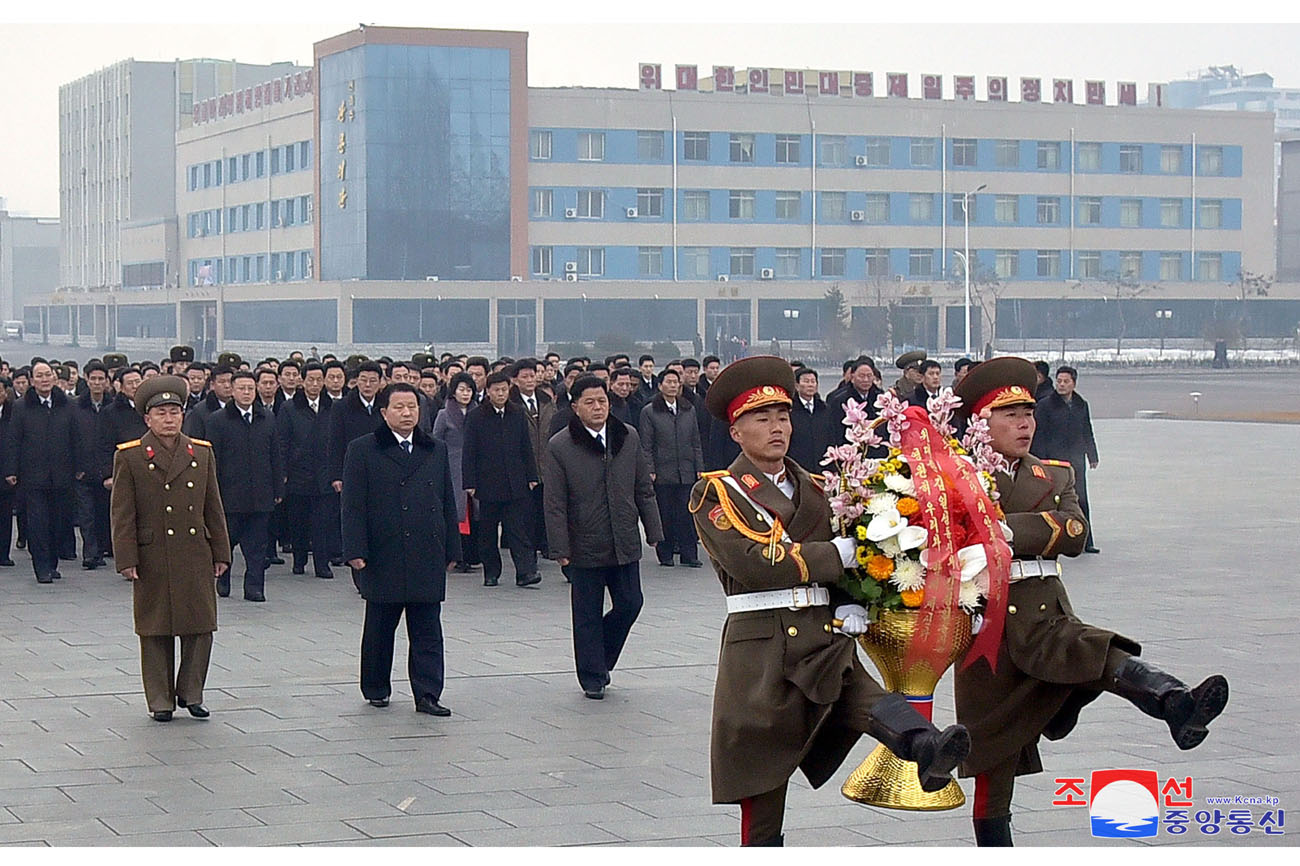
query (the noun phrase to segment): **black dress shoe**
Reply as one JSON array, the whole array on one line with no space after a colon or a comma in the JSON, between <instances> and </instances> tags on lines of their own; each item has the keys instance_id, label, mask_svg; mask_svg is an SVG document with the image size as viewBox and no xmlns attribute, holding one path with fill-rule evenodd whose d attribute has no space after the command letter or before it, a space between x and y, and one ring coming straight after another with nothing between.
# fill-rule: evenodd
<instances>
[{"instance_id":1,"label":"black dress shoe","mask_svg":"<svg viewBox=\"0 0 1300 866\"><path fill-rule=\"evenodd\" d=\"M389 706L389 699L386 698L382 699L372 699L368 701L369 705L376 708L385 708Z\"/></svg>"},{"instance_id":2,"label":"black dress shoe","mask_svg":"<svg viewBox=\"0 0 1300 866\"><path fill-rule=\"evenodd\" d=\"M59 580L63 577L57 568L49 575L55 580Z\"/></svg>"},{"instance_id":3,"label":"black dress shoe","mask_svg":"<svg viewBox=\"0 0 1300 866\"><path fill-rule=\"evenodd\" d=\"M53 584L53 579L52 575L48 574L37 574L36 577L37 582L41 584Z\"/></svg>"},{"instance_id":4,"label":"black dress shoe","mask_svg":"<svg viewBox=\"0 0 1300 866\"><path fill-rule=\"evenodd\" d=\"M605 686L601 686L593 689L584 689L583 692L586 698L594 700L603 700L605 695Z\"/></svg>"},{"instance_id":5,"label":"black dress shoe","mask_svg":"<svg viewBox=\"0 0 1300 866\"><path fill-rule=\"evenodd\" d=\"M328 561L330 565L336 567L340 567L344 565L344 561L341 557L339 558L332 558Z\"/></svg>"},{"instance_id":6,"label":"black dress shoe","mask_svg":"<svg viewBox=\"0 0 1300 866\"><path fill-rule=\"evenodd\" d=\"M15 545L17 549L22 550L26 549L27 545L24 538L20 537L16 541Z\"/></svg>"},{"instance_id":7,"label":"black dress shoe","mask_svg":"<svg viewBox=\"0 0 1300 866\"><path fill-rule=\"evenodd\" d=\"M267 559L267 565L281 565L285 564L285 560L277 555L273 555Z\"/></svg>"},{"instance_id":8,"label":"black dress shoe","mask_svg":"<svg viewBox=\"0 0 1300 866\"><path fill-rule=\"evenodd\" d=\"M78 558L75 554L62 555L58 557L59 560L64 561L74 561Z\"/></svg>"},{"instance_id":9,"label":"black dress shoe","mask_svg":"<svg viewBox=\"0 0 1300 866\"><path fill-rule=\"evenodd\" d=\"M702 561L696 560L692 561L683 561L681 564L686 567L693 568L701 568L703 565Z\"/></svg>"},{"instance_id":10,"label":"black dress shoe","mask_svg":"<svg viewBox=\"0 0 1300 866\"><path fill-rule=\"evenodd\" d=\"M13 567L15 564L13 560L9 558L0 559L0 566L7 567Z\"/></svg>"},{"instance_id":11,"label":"black dress shoe","mask_svg":"<svg viewBox=\"0 0 1300 866\"><path fill-rule=\"evenodd\" d=\"M321 579L334 579L334 574L328 571L323 573L316 573L314 577Z\"/></svg>"},{"instance_id":12,"label":"black dress shoe","mask_svg":"<svg viewBox=\"0 0 1300 866\"><path fill-rule=\"evenodd\" d=\"M94 570L100 567L102 563L92 560L83 560L82 565L83 570Z\"/></svg>"},{"instance_id":13,"label":"black dress shoe","mask_svg":"<svg viewBox=\"0 0 1300 866\"><path fill-rule=\"evenodd\" d=\"M173 711L169 710L165 711L156 711L151 714L153 719L158 722L170 722L173 717Z\"/></svg>"},{"instance_id":14,"label":"black dress shoe","mask_svg":"<svg viewBox=\"0 0 1300 866\"><path fill-rule=\"evenodd\" d=\"M1089 546L1084 549L1085 553L1095 554L1099 554L1101 552L1100 549L1094 546Z\"/></svg>"},{"instance_id":15,"label":"black dress shoe","mask_svg":"<svg viewBox=\"0 0 1300 866\"><path fill-rule=\"evenodd\" d=\"M541 576L537 573L533 573L533 574L520 577L517 578L516 582L518 587L525 587L535 585L541 582Z\"/></svg>"},{"instance_id":16,"label":"black dress shoe","mask_svg":"<svg viewBox=\"0 0 1300 866\"><path fill-rule=\"evenodd\" d=\"M494 577L485 577L483 586L488 587L495 587L499 585L499 579Z\"/></svg>"},{"instance_id":17,"label":"black dress shoe","mask_svg":"<svg viewBox=\"0 0 1300 866\"><path fill-rule=\"evenodd\" d=\"M294 565L291 570L291 573L295 575L305 575L305 566L300 566Z\"/></svg>"},{"instance_id":18,"label":"black dress shoe","mask_svg":"<svg viewBox=\"0 0 1300 866\"><path fill-rule=\"evenodd\" d=\"M245 593L243 598L247 601L256 602L265 602L267 597L262 593Z\"/></svg>"},{"instance_id":19,"label":"black dress shoe","mask_svg":"<svg viewBox=\"0 0 1300 866\"><path fill-rule=\"evenodd\" d=\"M104 557L101 555L93 560L93 564L97 567L106 567L107 563Z\"/></svg>"},{"instance_id":20,"label":"black dress shoe","mask_svg":"<svg viewBox=\"0 0 1300 866\"><path fill-rule=\"evenodd\" d=\"M675 563L672 561L659 561L658 563L660 567L674 567Z\"/></svg>"},{"instance_id":21,"label":"black dress shoe","mask_svg":"<svg viewBox=\"0 0 1300 866\"><path fill-rule=\"evenodd\" d=\"M470 573L475 569L467 563L460 562L455 565L453 572L463 574Z\"/></svg>"},{"instance_id":22,"label":"black dress shoe","mask_svg":"<svg viewBox=\"0 0 1300 866\"><path fill-rule=\"evenodd\" d=\"M418 712L440 717L446 717L451 715L451 710L443 706L436 700L429 698L424 698L416 702L416 711Z\"/></svg>"},{"instance_id":23,"label":"black dress shoe","mask_svg":"<svg viewBox=\"0 0 1300 866\"><path fill-rule=\"evenodd\" d=\"M182 708L187 709L191 716L198 718L207 718L211 715L209 710L208 710L200 704L190 704L178 697L177 702L178 706Z\"/></svg>"}]
</instances>

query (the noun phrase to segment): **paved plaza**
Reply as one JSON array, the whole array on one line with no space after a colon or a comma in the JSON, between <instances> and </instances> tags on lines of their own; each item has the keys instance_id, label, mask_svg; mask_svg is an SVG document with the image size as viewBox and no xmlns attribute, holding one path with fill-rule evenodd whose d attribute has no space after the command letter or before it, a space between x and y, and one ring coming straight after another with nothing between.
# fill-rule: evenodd
<instances>
[{"instance_id":1,"label":"paved plaza","mask_svg":"<svg viewBox=\"0 0 1300 866\"><path fill-rule=\"evenodd\" d=\"M567 588L552 562L539 588L518 589L507 572L499 589L482 588L480 575L450 575L445 615L448 720L417 715L404 677L405 640L400 631L392 706L370 709L356 686L362 603L342 568L332 582L290 575L286 565L268 572L266 605L241 601L237 561L232 598L223 599L206 699L212 718L156 724L145 713L128 585L109 569L89 573L68 562L60 584L37 586L26 553L0 579L0 843L43 845L735 845L739 809L710 805L708 729L723 602L713 571L659 568L648 550L642 572L646 602L605 702L584 700L573 672ZM1067 562L1066 582L1079 615L1142 641L1145 657L1194 683L1216 671L1231 679L1232 700L1204 746L1179 753L1162 725L1114 696L1102 695L1067 740L1043 745L1046 773L1021 780L1016 792L1014 826L1019 846L1105 844L1089 835L1087 809L1052 806L1055 779L1113 766L1157 770L1163 778L1193 776L1198 809L1206 796L1274 795L1284 809L1299 808L1296 671L1300 660L1296 467L1300 428L1282 425L1115 419L1095 422L1103 463L1090 477L1100 554ZM875 743L862 739L835 780L817 792L796 776L785 821L787 845L970 844L969 809L919 815L866 808L842 799L837 786ZM1277 845L1295 837L1231 836L1224 829L1216 845ZM951 676L940 684L935 721L952 721ZM1206 844L1196 827L1181 838L1162 831L1153 844Z\"/></svg>"}]
</instances>

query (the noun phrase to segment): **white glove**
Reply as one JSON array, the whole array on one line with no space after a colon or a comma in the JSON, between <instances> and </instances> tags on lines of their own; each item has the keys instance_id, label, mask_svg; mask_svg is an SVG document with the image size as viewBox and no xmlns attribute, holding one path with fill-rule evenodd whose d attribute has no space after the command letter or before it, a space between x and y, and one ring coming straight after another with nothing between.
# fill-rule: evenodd
<instances>
[{"instance_id":1,"label":"white glove","mask_svg":"<svg viewBox=\"0 0 1300 866\"><path fill-rule=\"evenodd\" d=\"M1004 537L1008 544L1012 544L1014 540L1014 533L1011 527L1005 521L999 521L999 526L1001 527Z\"/></svg>"},{"instance_id":2,"label":"white glove","mask_svg":"<svg viewBox=\"0 0 1300 866\"><path fill-rule=\"evenodd\" d=\"M847 569L856 564L856 553L857 543L854 539L840 537L832 540L832 542L838 549L843 567Z\"/></svg>"},{"instance_id":3,"label":"white glove","mask_svg":"<svg viewBox=\"0 0 1300 866\"><path fill-rule=\"evenodd\" d=\"M844 634L857 636L865 632L868 626L866 609L862 605L854 604L838 606L835 611L835 618L841 620L842 624L838 630Z\"/></svg>"},{"instance_id":4,"label":"white glove","mask_svg":"<svg viewBox=\"0 0 1300 866\"><path fill-rule=\"evenodd\" d=\"M966 581L971 580L988 567L987 555L983 547L977 544L961 548L957 552L958 561L961 571L961 580Z\"/></svg>"}]
</instances>

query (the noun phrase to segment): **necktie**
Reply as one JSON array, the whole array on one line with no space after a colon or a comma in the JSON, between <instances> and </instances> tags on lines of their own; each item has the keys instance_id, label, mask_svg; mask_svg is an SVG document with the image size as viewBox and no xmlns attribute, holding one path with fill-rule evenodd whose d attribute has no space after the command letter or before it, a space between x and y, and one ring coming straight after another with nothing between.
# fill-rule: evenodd
<instances>
[{"instance_id":1,"label":"necktie","mask_svg":"<svg viewBox=\"0 0 1300 866\"><path fill-rule=\"evenodd\" d=\"M604 435L603 431L598 433L596 437L602 451L605 449L605 442Z\"/></svg>"},{"instance_id":2,"label":"necktie","mask_svg":"<svg viewBox=\"0 0 1300 866\"><path fill-rule=\"evenodd\" d=\"M318 413L318 406L317 402L310 402L309 405L313 413Z\"/></svg>"},{"instance_id":3,"label":"necktie","mask_svg":"<svg viewBox=\"0 0 1300 866\"><path fill-rule=\"evenodd\" d=\"M366 411L368 415L372 415L372 408L373 404L367 404L365 407Z\"/></svg>"},{"instance_id":4,"label":"necktie","mask_svg":"<svg viewBox=\"0 0 1300 866\"><path fill-rule=\"evenodd\" d=\"M412 445L411 441L405 441L401 443L404 449L408 455L412 453Z\"/></svg>"},{"instance_id":5,"label":"necktie","mask_svg":"<svg viewBox=\"0 0 1300 866\"><path fill-rule=\"evenodd\" d=\"M533 397L527 397L527 406L528 410L531 415L536 415L537 411L535 401Z\"/></svg>"},{"instance_id":6,"label":"necktie","mask_svg":"<svg viewBox=\"0 0 1300 866\"><path fill-rule=\"evenodd\" d=\"M252 422L252 415L251 411L247 411L242 414L247 425L251 426Z\"/></svg>"},{"instance_id":7,"label":"necktie","mask_svg":"<svg viewBox=\"0 0 1300 866\"><path fill-rule=\"evenodd\" d=\"M814 403L810 402L805 403L805 404L807 410L811 415L814 411Z\"/></svg>"}]
</instances>

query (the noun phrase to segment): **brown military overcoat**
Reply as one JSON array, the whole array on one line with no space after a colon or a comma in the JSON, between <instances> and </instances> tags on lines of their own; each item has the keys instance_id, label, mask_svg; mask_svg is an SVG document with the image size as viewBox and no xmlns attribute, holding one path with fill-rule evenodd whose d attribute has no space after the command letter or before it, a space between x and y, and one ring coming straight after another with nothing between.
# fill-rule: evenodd
<instances>
[{"instance_id":1,"label":"brown military overcoat","mask_svg":"<svg viewBox=\"0 0 1300 866\"><path fill-rule=\"evenodd\" d=\"M138 440L119 445L115 455L111 504L111 520L115 566L119 572L136 566L140 578L133 583L135 633L144 636L188 635L215 631L217 627L214 562L231 562L231 551L212 451L207 442L178 435L175 451L169 452L151 431Z\"/></svg>"},{"instance_id":2,"label":"brown military overcoat","mask_svg":"<svg viewBox=\"0 0 1300 866\"><path fill-rule=\"evenodd\" d=\"M1042 772L1037 745L1040 734L1059 740L1071 731L1079 707L1098 697L1099 691L1078 687L1101 678L1110 645L1135 655L1141 653L1139 644L1113 632L1083 623L1076 617L1060 577L1030 577L1010 584L1004 633L995 673L984 660L957 670L955 684L957 719L971 731L972 749L960 772L965 776L977 775L1018 754L1018 774ZM1014 533L1013 554L1016 560L1080 555L1085 545L1088 528L1074 489L1074 472L1068 463L1025 457L1021 459L1013 477L999 472L996 481L1006 521Z\"/></svg>"},{"instance_id":3,"label":"brown military overcoat","mask_svg":"<svg viewBox=\"0 0 1300 866\"><path fill-rule=\"evenodd\" d=\"M836 722L835 703L847 689L856 694L880 692L859 662L853 639L832 630L833 606L753 611L729 615L724 624L714 697L711 743L712 800L716 803L733 803L783 786L796 769L801 769L814 787L820 786L836 771L861 734ZM698 534L727 595L791 588L812 583L828 586L842 581L844 571L838 550L832 543L831 515L825 494L813 477L787 457L784 464L797 489L793 503L742 454L726 471L708 473L693 487L690 504ZM721 480L728 473L763 510L756 509ZM772 539L772 514L780 518L786 538Z\"/></svg>"}]
</instances>

